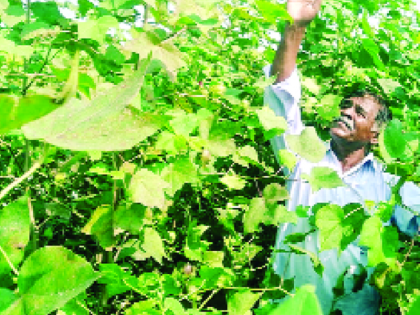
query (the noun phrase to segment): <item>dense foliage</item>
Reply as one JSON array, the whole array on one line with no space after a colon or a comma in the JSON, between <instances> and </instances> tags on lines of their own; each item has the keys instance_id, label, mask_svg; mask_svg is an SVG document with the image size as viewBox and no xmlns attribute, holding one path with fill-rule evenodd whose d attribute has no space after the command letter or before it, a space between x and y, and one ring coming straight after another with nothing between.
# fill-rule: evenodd
<instances>
[{"instance_id":1,"label":"dense foliage","mask_svg":"<svg viewBox=\"0 0 420 315\"><path fill-rule=\"evenodd\" d=\"M269 34L281 32L289 18L284 6L272 0L225 1L209 0L116 0L71 2L0 0L0 129L1 135L0 286L0 315L93 314L260 314L321 314L312 286L306 286L293 293L293 281L282 281L272 272L271 259L277 226L283 222L296 222L298 216L307 216L308 208L289 213L283 204L288 198L282 167L295 165L294 155L281 151L279 166L267 140L284 132L287 123L263 106L263 89L273 81L265 80L261 69L272 61L277 43ZM326 127L339 112L338 105L346 88L369 85L389 100L394 119L384 131L377 152L389 171L400 176L397 188L406 180L420 182L418 118L420 114L418 85L420 81L418 14L411 1L332 0L325 3L320 16L310 25L298 60L304 88L302 106L306 123L316 128L288 140L296 153L315 162L326 151L314 131L327 141ZM321 232L321 249L344 248L360 235L360 243L368 248L369 266L377 268L370 280L381 292L383 313L416 315L420 306L420 248L417 236L410 238L381 222L388 222L394 205L401 202L396 188L390 203L355 205L343 208L331 204L316 208L313 223ZM307 178L314 189L343 185L337 174L316 168ZM311 256L317 271L324 269L314 253L305 252L296 245L303 235L289 237L291 251ZM293 296L279 307L269 300ZM342 295L343 277L335 287L336 296ZM356 276L364 280L366 271Z\"/></svg>"}]
</instances>

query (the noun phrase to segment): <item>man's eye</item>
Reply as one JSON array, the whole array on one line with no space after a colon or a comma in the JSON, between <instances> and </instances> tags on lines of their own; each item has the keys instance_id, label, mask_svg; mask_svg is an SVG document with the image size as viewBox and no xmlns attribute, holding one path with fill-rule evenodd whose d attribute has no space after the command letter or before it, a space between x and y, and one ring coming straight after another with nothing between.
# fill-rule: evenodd
<instances>
[{"instance_id":1,"label":"man's eye","mask_svg":"<svg viewBox=\"0 0 420 315\"><path fill-rule=\"evenodd\" d=\"M352 107L353 104L352 101L347 99L348 100L342 100L340 104L340 108L345 109L343 108L348 108Z\"/></svg>"}]
</instances>

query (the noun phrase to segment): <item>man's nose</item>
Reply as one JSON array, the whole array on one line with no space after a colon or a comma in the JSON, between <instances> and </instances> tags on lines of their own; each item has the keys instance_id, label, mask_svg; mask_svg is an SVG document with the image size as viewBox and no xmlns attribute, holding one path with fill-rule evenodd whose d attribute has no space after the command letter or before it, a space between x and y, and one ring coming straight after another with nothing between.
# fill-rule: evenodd
<instances>
[{"instance_id":1,"label":"man's nose","mask_svg":"<svg viewBox=\"0 0 420 315\"><path fill-rule=\"evenodd\" d=\"M355 113L354 106L348 106L350 107L342 108L341 110L341 114L346 116L351 119L353 119L354 111Z\"/></svg>"}]
</instances>

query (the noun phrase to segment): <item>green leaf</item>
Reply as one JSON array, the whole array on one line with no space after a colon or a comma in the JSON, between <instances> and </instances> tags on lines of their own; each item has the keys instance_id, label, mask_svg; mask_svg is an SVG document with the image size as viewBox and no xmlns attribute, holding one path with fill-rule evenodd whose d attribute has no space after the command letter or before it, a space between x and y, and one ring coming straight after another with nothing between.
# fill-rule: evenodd
<instances>
[{"instance_id":1,"label":"green leaf","mask_svg":"<svg viewBox=\"0 0 420 315\"><path fill-rule=\"evenodd\" d=\"M288 192L286 188L276 183L273 183L266 186L263 191L263 196L265 200L266 203L270 205L273 204L277 203L279 201L283 201L289 198L289 196Z\"/></svg>"},{"instance_id":2,"label":"green leaf","mask_svg":"<svg viewBox=\"0 0 420 315\"><path fill-rule=\"evenodd\" d=\"M128 231L129 233L134 235L138 235L143 226L144 220L146 213L146 207L140 204L133 204L129 207L125 205L120 205L116 211L115 210L114 217L114 223L115 229L120 229L124 231ZM114 231L115 235L117 231Z\"/></svg>"},{"instance_id":3,"label":"green leaf","mask_svg":"<svg viewBox=\"0 0 420 315\"><path fill-rule=\"evenodd\" d=\"M383 227L380 217L374 216L366 220L362 228L360 236L359 245L366 246L369 248L368 253L368 266L376 266L380 263L383 262L389 265L393 265L396 260L397 251L399 247L398 233L395 227Z\"/></svg>"},{"instance_id":4,"label":"green leaf","mask_svg":"<svg viewBox=\"0 0 420 315\"><path fill-rule=\"evenodd\" d=\"M288 21L292 23L293 23L293 19L292 18L289 14L286 9L286 6L281 4L276 3L272 3L268 1L264 0L256 0L255 3L256 4L258 9L266 20L274 24L280 19L283 21Z\"/></svg>"},{"instance_id":5,"label":"green leaf","mask_svg":"<svg viewBox=\"0 0 420 315\"><path fill-rule=\"evenodd\" d=\"M161 315L163 311L158 311L155 307L158 301L150 299L148 300L142 301L135 303L129 308L125 311L125 315Z\"/></svg>"},{"instance_id":6,"label":"green leaf","mask_svg":"<svg viewBox=\"0 0 420 315\"><path fill-rule=\"evenodd\" d=\"M188 147L185 138L182 136L178 136L171 132L165 131L163 131L158 135L155 147L158 150L165 151L169 153L174 155L180 152L181 151L186 151Z\"/></svg>"},{"instance_id":7,"label":"green leaf","mask_svg":"<svg viewBox=\"0 0 420 315\"><path fill-rule=\"evenodd\" d=\"M244 159L248 162L255 164L259 164L258 155L256 150L251 146L247 145L248 146L241 147L238 151L239 156Z\"/></svg>"},{"instance_id":8,"label":"green leaf","mask_svg":"<svg viewBox=\"0 0 420 315\"><path fill-rule=\"evenodd\" d=\"M328 167L313 167L310 174L302 174L301 178L308 181L311 187L314 193L322 188L334 188L344 186L342 179L338 175L336 171Z\"/></svg>"},{"instance_id":9,"label":"green leaf","mask_svg":"<svg viewBox=\"0 0 420 315\"><path fill-rule=\"evenodd\" d=\"M43 30L50 30L52 29L50 25L44 22L33 22L28 24L23 25L21 33L21 37L27 40L37 36L39 32L36 31Z\"/></svg>"},{"instance_id":10,"label":"green leaf","mask_svg":"<svg viewBox=\"0 0 420 315\"><path fill-rule=\"evenodd\" d=\"M312 127L306 127L300 135L286 135L285 137L288 145L292 151L299 155L303 158L311 162L316 163L321 161L324 157L326 152L326 148L323 142L319 138L314 128Z\"/></svg>"},{"instance_id":11,"label":"green leaf","mask_svg":"<svg viewBox=\"0 0 420 315\"><path fill-rule=\"evenodd\" d=\"M315 216L315 223L320 231L320 250L322 251L331 249L336 248L341 249L341 242L343 235L343 228L342 223L344 220L344 210L339 206L334 204L330 204L325 206L318 210Z\"/></svg>"},{"instance_id":12,"label":"green leaf","mask_svg":"<svg viewBox=\"0 0 420 315\"><path fill-rule=\"evenodd\" d=\"M13 291L10 290L5 288L0 288L0 313L9 307L17 298Z\"/></svg>"},{"instance_id":13,"label":"green leaf","mask_svg":"<svg viewBox=\"0 0 420 315\"><path fill-rule=\"evenodd\" d=\"M95 40L100 44L103 44L106 34L110 28L119 28L118 20L112 16L107 15L100 17L96 20L89 20L85 22L78 22L78 39L87 38Z\"/></svg>"},{"instance_id":14,"label":"green leaf","mask_svg":"<svg viewBox=\"0 0 420 315\"><path fill-rule=\"evenodd\" d=\"M390 94L394 93L397 88L402 88L401 84L398 82L394 80L390 79L377 79L378 82L386 94Z\"/></svg>"},{"instance_id":15,"label":"green leaf","mask_svg":"<svg viewBox=\"0 0 420 315\"><path fill-rule=\"evenodd\" d=\"M315 287L311 285L304 285L298 289L295 295L291 298L287 300L275 309L268 313L268 315L281 315L285 314L302 315L323 315L322 310L319 302L317 297L315 293Z\"/></svg>"},{"instance_id":16,"label":"green leaf","mask_svg":"<svg viewBox=\"0 0 420 315\"><path fill-rule=\"evenodd\" d=\"M175 75L176 70L186 65L183 59L183 55L178 49L178 48L169 41L163 41L156 32L152 31L142 32L133 31L131 32L133 39L127 43L124 47L125 50L138 53L142 57L144 58L150 54L148 53L152 53L153 58L160 60L164 64L171 75Z\"/></svg>"},{"instance_id":17,"label":"green leaf","mask_svg":"<svg viewBox=\"0 0 420 315\"><path fill-rule=\"evenodd\" d=\"M162 258L167 256L166 255L163 242L160 235L159 234L155 229L148 227L147 226L144 230L144 242L140 245L144 252L143 256L145 258L149 257L153 257L156 261L162 264Z\"/></svg>"},{"instance_id":18,"label":"green leaf","mask_svg":"<svg viewBox=\"0 0 420 315\"><path fill-rule=\"evenodd\" d=\"M16 24L25 21L26 18L24 9L22 8L22 4L18 5L11 5L5 10L1 10L0 13L1 21L7 25L7 26L12 27Z\"/></svg>"},{"instance_id":19,"label":"green leaf","mask_svg":"<svg viewBox=\"0 0 420 315\"><path fill-rule=\"evenodd\" d=\"M228 186L229 189L242 190L245 186L247 182L247 181L243 179L236 174L227 174L220 178L220 183L221 182L227 186Z\"/></svg>"},{"instance_id":20,"label":"green leaf","mask_svg":"<svg viewBox=\"0 0 420 315\"><path fill-rule=\"evenodd\" d=\"M0 134L4 134L13 129L17 129L27 123L37 119L51 112L59 107L50 97L42 95L36 95L24 97L19 99L6 95L0 95Z\"/></svg>"},{"instance_id":21,"label":"green leaf","mask_svg":"<svg viewBox=\"0 0 420 315\"><path fill-rule=\"evenodd\" d=\"M164 193L165 189L171 188L171 185L167 182L160 176L155 174L147 169L141 169L134 174L130 184L129 191L132 201L137 203L141 203L146 206L151 207L164 208L165 204L165 195Z\"/></svg>"},{"instance_id":22,"label":"green leaf","mask_svg":"<svg viewBox=\"0 0 420 315\"><path fill-rule=\"evenodd\" d=\"M57 315L89 315L89 312L86 305L85 298L86 293L84 291L83 293L66 303L57 313Z\"/></svg>"},{"instance_id":23,"label":"green leaf","mask_svg":"<svg viewBox=\"0 0 420 315\"><path fill-rule=\"evenodd\" d=\"M21 197L21 198L0 210L0 245L8 257L8 258L16 269L22 260L24 255L24 250L29 241L30 231L30 222L28 205L28 201L27 197ZM10 271L11 269L4 255L0 251L0 276Z\"/></svg>"},{"instance_id":24,"label":"green leaf","mask_svg":"<svg viewBox=\"0 0 420 315\"><path fill-rule=\"evenodd\" d=\"M19 297L2 315L21 315L28 314L26 310L30 310L30 315L46 315L62 307L69 301L87 289L97 279L99 275L95 273L90 264L84 259L76 255L68 249L57 246L48 246L37 250L26 259L20 271L18 279Z\"/></svg>"},{"instance_id":25,"label":"green leaf","mask_svg":"<svg viewBox=\"0 0 420 315\"><path fill-rule=\"evenodd\" d=\"M334 118L339 117L340 115L340 108L339 106L342 99L342 97L333 94L329 94L324 96L323 96L321 100L320 101L320 106L317 107L317 111L320 116L324 119L330 122L332 122Z\"/></svg>"},{"instance_id":26,"label":"green leaf","mask_svg":"<svg viewBox=\"0 0 420 315\"><path fill-rule=\"evenodd\" d=\"M406 149L407 144L406 140L404 136L403 127L401 121L394 119L388 123L386 129L380 134L379 139L379 145L381 154L387 162L391 162L393 158L394 159L403 157Z\"/></svg>"},{"instance_id":27,"label":"green leaf","mask_svg":"<svg viewBox=\"0 0 420 315\"><path fill-rule=\"evenodd\" d=\"M293 153L288 150L284 149L280 150L279 150L278 154L279 158L279 164L281 165L285 165L289 170L293 170L297 162L297 158L296 157Z\"/></svg>"},{"instance_id":28,"label":"green leaf","mask_svg":"<svg viewBox=\"0 0 420 315\"><path fill-rule=\"evenodd\" d=\"M277 116L272 109L265 105L263 108L256 111L261 124L265 131L265 138L266 140L271 138L282 134L286 131L287 127L287 123L285 119L281 116Z\"/></svg>"},{"instance_id":29,"label":"green leaf","mask_svg":"<svg viewBox=\"0 0 420 315\"><path fill-rule=\"evenodd\" d=\"M171 298L166 298L164 304L165 309L171 310L172 311L174 315L184 315L185 313L184 309L182 305L177 299Z\"/></svg>"},{"instance_id":30,"label":"green leaf","mask_svg":"<svg viewBox=\"0 0 420 315\"><path fill-rule=\"evenodd\" d=\"M209 265L211 267L219 267L223 268L224 251L207 251L203 253L203 263L205 263Z\"/></svg>"},{"instance_id":31,"label":"green leaf","mask_svg":"<svg viewBox=\"0 0 420 315\"><path fill-rule=\"evenodd\" d=\"M173 196L178 190L182 188L185 183L190 183L194 184L199 182L196 166L187 158L180 158L173 163L166 167L162 172L162 178L172 186L165 190L169 195Z\"/></svg>"},{"instance_id":32,"label":"green leaf","mask_svg":"<svg viewBox=\"0 0 420 315\"><path fill-rule=\"evenodd\" d=\"M420 295L418 295L414 297L414 302L412 302L408 310L407 315L419 315L420 305Z\"/></svg>"},{"instance_id":33,"label":"green leaf","mask_svg":"<svg viewBox=\"0 0 420 315\"><path fill-rule=\"evenodd\" d=\"M209 243L201 239L202 235L208 228L208 226L200 225L198 227L195 221L189 224L188 230L188 234L186 243L184 247L184 253L186 257L192 260L201 261L203 260L203 254L207 251Z\"/></svg>"},{"instance_id":34,"label":"green leaf","mask_svg":"<svg viewBox=\"0 0 420 315\"><path fill-rule=\"evenodd\" d=\"M22 129L27 139L43 139L47 142L65 148L77 151L89 151L93 150L106 151L121 151L130 149L139 142L152 135L166 123L166 116L144 113L140 113L137 109L127 106L136 95L141 87L147 62L147 60L136 73L130 78L99 96L90 102L86 101L80 101L74 98L69 102L48 115L26 125Z\"/></svg>"},{"instance_id":35,"label":"green leaf","mask_svg":"<svg viewBox=\"0 0 420 315\"><path fill-rule=\"evenodd\" d=\"M0 51L6 52L17 56L29 58L32 54L34 50L31 46L27 45L16 45L14 42L3 37L0 37Z\"/></svg>"},{"instance_id":36,"label":"green leaf","mask_svg":"<svg viewBox=\"0 0 420 315\"><path fill-rule=\"evenodd\" d=\"M90 235L94 235L98 240L100 245L106 250L111 250L115 243L114 231L113 220L113 211L111 206L103 205L95 210L91 217L89 221L82 230L83 233Z\"/></svg>"},{"instance_id":37,"label":"green leaf","mask_svg":"<svg viewBox=\"0 0 420 315\"><path fill-rule=\"evenodd\" d=\"M126 272L117 264L110 263L108 264L100 264L99 266L101 274L101 278L98 279L98 283L106 285L107 298L120 294L121 294L131 289L126 284L125 280L130 279L136 279L130 273Z\"/></svg>"},{"instance_id":38,"label":"green leaf","mask_svg":"<svg viewBox=\"0 0 420 315\"><path fill-rule=\"evenodd\" d=\"M249 289L245 289L235 293L228 299L228 311L230 315L245 315L254 305L258 300L261 297L262 293L252 293Z\"/></svg>"},{"instance_id":39,"label":"green leaf","mask_svg":"<svg viewBox=\"0 0 420 315\"><path fill-rule=\"evenodd\" d=\"M249 208L245 213L243 217L244 231L246 233L252 233L258 230L258 226L260 223L277 225L280 223L284 223L288 222L297 223L297 217L295 212L289 211L282 205L277 205L277 203L267 202L265 198L252 198Z\"/></svg>"},{"instance_id":40,"label":"green leaf","mask_svg":"<svg viewBox=\"0 0 420 315\"><path fill-rule=\"evenodd\" d=\"M170 121L170 124L174 130L175 134L183 136L187 139L191 133L198 127L198 122L197 115L192 113L191 114L187 114L183 111L182 113Z\"/></svg>"}]
</instances>

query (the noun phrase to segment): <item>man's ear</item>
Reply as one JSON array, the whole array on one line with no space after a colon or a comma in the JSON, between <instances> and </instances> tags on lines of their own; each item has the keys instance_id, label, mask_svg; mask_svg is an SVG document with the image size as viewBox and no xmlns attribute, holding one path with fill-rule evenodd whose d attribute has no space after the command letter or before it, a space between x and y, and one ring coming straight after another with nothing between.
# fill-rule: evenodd
<instances>
[{"instance_id":1,"label":"man's ear","mask_svg":"<svg viewBox=\"0 0 420 315\"><path fill-rule=\"evenodd\" d=\"M371 144L373 145L377 145L379 142L379 135L384 129L385 128L381 128L377 122L376 122L372 128L371 133L372 131L372 137L370 141Z\"/></svg>"},{"instance_id":2,"label":"man's ear","mask_svg":"<svg viewBox=\"0 0 420 315\"><path fill-rule=\"evenodd\" d=\"M379 132L375 131L372 131L372 137L370 143L373 145L377 145L379 142Z\"/></svg>"}]
</instances>

